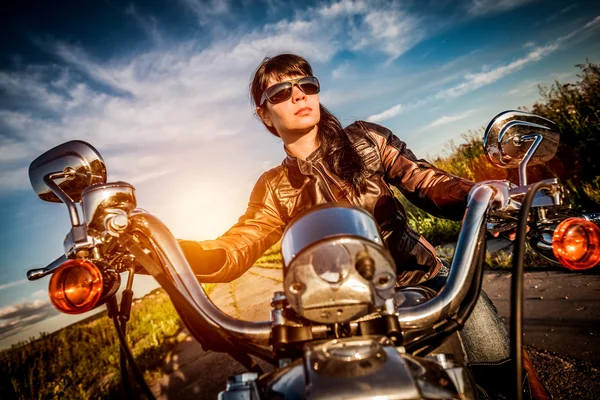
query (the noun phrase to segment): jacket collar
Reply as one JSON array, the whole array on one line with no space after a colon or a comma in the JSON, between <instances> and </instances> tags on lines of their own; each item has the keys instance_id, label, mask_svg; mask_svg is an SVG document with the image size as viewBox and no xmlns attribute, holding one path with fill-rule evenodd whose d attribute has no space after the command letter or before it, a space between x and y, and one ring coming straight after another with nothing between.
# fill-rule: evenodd
<instances>
[{"instance_id":1,"label":"jacket collar","mask_svg":"<svg viewBox=\"0 0 600 400\"><path fill-rule=\"evenodd\" d=\"M284 144L284 150L287 156L285 161L289 165L293 166L297 166L300 171L303 175L313 175L314 173L313 169L315 164L321 159L321 155L320 146L316 149L304 160L301 159L292 155L288 148Z\"/></svg>"}]
</instances>

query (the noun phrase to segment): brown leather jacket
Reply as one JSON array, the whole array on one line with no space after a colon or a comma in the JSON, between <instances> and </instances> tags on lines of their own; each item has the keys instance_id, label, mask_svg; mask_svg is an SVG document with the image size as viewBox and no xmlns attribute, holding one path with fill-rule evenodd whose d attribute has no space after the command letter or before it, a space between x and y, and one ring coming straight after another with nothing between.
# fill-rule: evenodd
<instances>
[{"instance_id":1,"label":"brown leather jacket","mask_svg":"<svg viewBox=\"0 0 600 400\"><path fill-rule=\"evenodd\" d=\"M216 240L198 242L179 241L194 271L201 282L227 282L237 278L247 271L263 253L280 239L287 223L299 213L320 204L335 202L357 205L369 211L375 218L397 266L399 285L413 285L435 276L440 266L433 247L407 224L404 208L393 195L389 185L395 186L413 203L431 214L451 219L461 219L465 210L467 195L474 183L441 171L424 160L418 160L405 144L386 128L369 122L358 121L343 129L363 159L368 172L366 191L358 196L326 166L318 149L303 161L289 154L280 165L266 172L259 178L251 194L247 210L234 226Z\"/></svg>"}]
</instances>

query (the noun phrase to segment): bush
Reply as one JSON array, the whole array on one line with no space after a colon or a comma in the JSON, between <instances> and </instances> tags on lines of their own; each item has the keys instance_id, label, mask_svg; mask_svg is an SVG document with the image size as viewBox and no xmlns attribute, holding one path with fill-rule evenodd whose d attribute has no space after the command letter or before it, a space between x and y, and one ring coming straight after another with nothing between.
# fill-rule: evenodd
<instances>
[{"instance_id":1,"label":"bush","mask_svg":"<svg viewBox=\"0 0 600 400\"><path fill-rule=\"evenodd\" d=\"M561 133L561 142L556 156L547 167L551 173L566 183L572 194L572 205L576 208L586 210L598 210L600 205L600 152L600 65L587 62L578 66L582 72L578 76L581 80L575 83L560 84L557 80L550 88L540 87L541 99L532 106L532 112L556 122Z\"/></svg>"}]
</instances>

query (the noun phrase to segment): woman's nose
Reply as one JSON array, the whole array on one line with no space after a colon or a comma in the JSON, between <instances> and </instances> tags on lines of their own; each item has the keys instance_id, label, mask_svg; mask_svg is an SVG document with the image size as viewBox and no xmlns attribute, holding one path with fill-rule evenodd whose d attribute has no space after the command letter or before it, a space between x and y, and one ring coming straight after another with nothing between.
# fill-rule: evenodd
<instances>
[{"instance_id":1,"label":"woman's nose","mask_svg":"<svg viewBox=\"0 0 600 400\"><path fill-rule=\"evenodd\" d=\"M292 98L293 102L297 102L301 100L304 100L306 97L305 93L300 89L298 85L294 85L292 89Z\"/></svg>"}]
</instances>

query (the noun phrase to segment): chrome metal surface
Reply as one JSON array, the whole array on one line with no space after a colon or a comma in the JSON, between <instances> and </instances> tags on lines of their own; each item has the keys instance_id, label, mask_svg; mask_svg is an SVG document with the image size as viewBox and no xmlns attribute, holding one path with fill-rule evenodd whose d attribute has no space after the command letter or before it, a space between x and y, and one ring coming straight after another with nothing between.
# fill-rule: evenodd
<instances>
[{"instance_id":1,"label":"chrome metal surface","mask_svg":"<svg viewBox=\"0 0 600 400\"><path fill-rule=\"evenodd\" d=\"M64 175L54 181L63 193L75 202L80 202L82 192L85 188L94 184L106 182L106 169L103 159L94 147L84 141L70 141L55 147L42 154L31 163L29 169L29 176L32 187L40 199L52 202L61 202L60 198L54 193L44 180L48 175L59 173Z\"/></svg>"},{"instance_id":2,"label":"chrome metal surface","mask_svg":"<svg viewBox=\"0 0 600 400\"><path fill-rule=\"evenodd\" d=\"M48 275L52 273L65 262L67 261L67 257L64 255L62 255L56 259L44 268L32 269L27 272L27 279L31 281L37 280Z\"/></svg>"},{"instance_id":3,"label":"chrome metal surface","mask_svg":"<svg viewBox=\"0 0 600 400\"><path fill-rule=\"evenodd\" d=\"M489 124L484 135L483 145L487 156L494 165L504 168L517 168L532 146L532 141L522 139L527 136L535 134L540 135L544 138L530 158L529 165L533 166L547 162L555 155L559 144L560 134L555 123L542 117L526 112L512 110L499 113Z\"/></svg>"},{"instance_id":4,"label":"chrome metal surface","mask_svg":"<svg viewBox=\"0 0 600 400\"><path fill-rule=\"evenodd\" d=\"M506 206L491 210L488 214L488 231L493 232L501 232L515 228L522 200L528 190L528 186L516 186L511 184L508 191L510 199ZM553 178L541 181L551 186L550 189L542 189L536 193L531 208L538 208L538 214L542 215L542 222L546 222L543 214L554 210L570 208L566 192L563 186L559 183L557 179Z\"/></svg>"},{"instance_id":5,"label":"chrome metal surface","mask_svg":"<svg viewBox=\"0 0 600 400\"><path fill-rule=\"evenodd\" d=\"M80 225L80 221L78 212L76 207L76 203L53 181L56 179L64 178L65 174L61 172L56 174L51 174L44 176L43 181L48 187L67 207L72 226L74 227Z\"/></svg>"},{"instance_id":6,"label":"chrome metal surface","mask_svg":"<svg viewBox=\"0 0 600 400\"><path fill-rule=\"evenodd\" d=\"M565 196L566 196L564 188L556 178L539 181L551 186L550 189L543 189L537 192L534 198L532 205L533 208L555 206L562 205L565 201ZM529 189L529 186L520 186L516 187L512 187L509 191L509 194L512 201L519 204L519 209L522 200Z\"/></svg>"},{"instance_id":7,"label":"chrome metal surface","mask_svg":"<svg viewBox=\"0 0 600 400\"><path fill-rule=\"evenodd\" d=\"M83 258L88 257L94 250L94 249L98 243L98 239L93 236L88 235L87 226L82 224L74 226L72 228L66 236L63 245L67 258L72 258L76 257Z\"/></svg>"},{"instance_id":8,"label":"chrome metal surface","mask_svg":"<svg viewBox=\"0 0 600 400\"><path fill-rule=\"evenodd\" d=\"M280 325L285 325L286 321L283 311L284 308L287 304L287 300L284 293L280 291L276 291L274 295L270 302L272 308L271 313L271 322L273 326Z\"/></svg>"},{"instance_id":9,"label":"chrome metal surface","mask_svg":"<svg viewBox=\"0 0 600 400\"><path fill-rule=\"evenodd\" d=\"M418 399L422 397L411 371L404 359L390 344L373 338L350 338L329 341L315 345L307 345L304 356L304 363L305 377L307 389L305 398L314 399L373 398ZM343 357L332 356L331 351L339 351L343 353ZM359 354L358 358L353 358L352 353Z\"/></svg>"},{"instance_id":10,"label":"chrome metal surface","mask_svg":"<svg viewBox=\"0 0 600 400\"><path fill-rule=\"evenodd\" d=\"M185 297L190 305L197 311L197 315L187 316L192 320L201 320L215 329L223 329L233 336L260 345L268 345L271 328L271 321L255 322L237 320L224 313L214 305L196 278L183 253L177 241L165 225L156 216L135 210L130 217L130 226L127 231L140 235L152 243L153 250L161 259L161 267L177 288L180 294ZM158 272L147 268L152 275Z\"/></svg>"},{"instance_id":11,"label":"chrome metal surface","mask_svg":"<svg viewBox=\"0 0 600 400\"><path fill-rule=\"evenodd\" d=\"M521 137L521 142L533 141L524 158L519 164L519 181L521 186L527 185L527 176L526 169L534 154L544 139L543 135L539 134L532 135L525 135Z\"/></svg>"},{"instance_id":12,"label":"chrome metal surface","mask_svg":"<svg viewBox=\"0 0 600 400\"><path fill-rule=\"evenodd\" d=\"M466 367L462 367L459 366L451 368L446 368L445 371L453 382L460 397L460 399L477 399L477 391L474 379L470 370Z\"/></svg>"},{"instance_id":13,"label":"chrome metal surface","mask_svg":"<svg viewBox=\"0 0 600 400\"><path fill-rule=\"evenodd\" d=\"M598 225L600 225L600 213L585 213L587 214L583 214L582 217L583 218L590 221L595 223Z\"/></svg>"},{"instance_id":14,"label":"chrome metal surface","mask_svg":"<svg viewBox=\"0 0 600 400\"><path fill-rule=\"evenodd\" d=\"M468 393L462 398L454 384L454 380L448 375L447 371L435 361L426 358L416 357L407 354L403 356L409 366L421 392L422 398L429 399L477 399L475 392Z\"/></svg>"},{"instance_id":15,"label":"chrome metal surface","mask_svg":"<svg viewBox=\"0 0 600 400\"><path fill-rule=\"evenodd\" d=\"M457 363L453 356L451 354L441 353L425 357L436 361L445 371L451 379L459 394L461 399L476 399L476 389L473 377L469 369Z\"/></svg>"},{"instance_id":16,"label":"chrome metal surface","mask_svg":"<svg viewBox=\"0 0 600 400\"><path fill-rule=\"evenodd\" d=\"M357 207L347 207L336 205L327 205L312 209L301 217L294 220L288 225L283 234L281 247L283 259L286 266L304 249L317 241L327 238L343 236L356 236L381 245L384 243L379 232L376 222L367 212Z\"/></svg>"},{"instance_id":17,"label":"chrome metal surface","mask_svg":"<svg viewBox=\"0 0 600 400\"><path fill-rule=\"evenodd\" d=\"M299 252L285 269L284 288L288 302L291 308L302 317L312 321L329 324L349 321L363 316L383 307L386 299L394 299L395 269L393 261L385 248L371 241L355 237L330 237L311 245L303 250L298 248ZM365 251L373 261L374 267L372 278L368 280L361 275L355 266L360 255L364 256Z\"/></svg>"},{"instance_id":18,"label":"chrome metal surface","mask_svg":"<svg viewBox=\"0 0 600 400\"><path fill-rule=\"evenodd\" d=\"M398 307L405 308L419 305L423 304L432 298L435 297L436 293L435 291L427 287L423 286L416 286L414 287L406 287L396 288L395 296L395 306ZM394 312L396 315L397 311L395 308Z\"/></svg>"},{"instance_id":19,"label":"chrome metal surface","mask_svg":"<svg viewBox=\"0 0 600 400\"><path fill-rule=\"evenodd\" d=\"M102 231L106 230L113 231L118 231L127 227L127 216L136 208L136 200L133 186L124 182L115 182L93 185L83 190L81 200L84 219L89 230Z\"/></svg>"},{"instance_id":20,"label":"chrome metal surface","mask_svg":"<svg viewBox=\"0 0 600 400\"><path fill-rule=\"evenodd\" d=\"M371 337L337 339L306 345L304 355L304 392L302 396L296 397L299 386L290 385L293 390L291 398L323 399L373 399L378 398L401 399L412 399L433 398L456 399L459 395L446 371L436 362L403 354L393 347L387 338L371 336ZM286 380L291 383L299 380L298 371L291 368L281 374L276 381L267 386L267 394L272 389L277 389L287 397L288 393L279 382Z\"/></svg>"},{"instance_id":21,"label":"chrome metal surface","mask_svg":"<svg viewBox=\"0 0 600 400\"><path fill-rule=\"evenodd\" d=\"M536 227L533 231L528 234L528 243L531 249L547 260L559 265L561 264L555 258L552 247L552 241L554 230L558 224L551 224Z\"/></svg>"},{"instance_id":22,"label":"chrome metal surface","mask_svg":"<svg viewBox=\"0 0 600 400\"><path fill-rule=\"evenodd\" d=\"M270 374L267 374L260 377L260 384L264 389L263 393L265 398L270 399L282 398L283 393L286 399L307 399L307 387L305 381L305 375L302 358L299 358Z\"/></svg>"},{"instance_id":23,"label":"chrome metal surface","mask_svg":"<svg viewBox=\"0 0 600 400\"><path fill-rule=\"evenodd\" d=\"M433 326L447 317L457 312L458 308L463 301L470 288L477 264L477 253L480 248L480 231L489 206L495 207L506 203L506 199L502 198L502 193L489 186L482 185L472 189L469 195L467 208L460 232L448 278L445 285L437 296L422 304L410 307L398 307L399 321L404 329L415 329Z\"/></svg>"}]
</instances>

